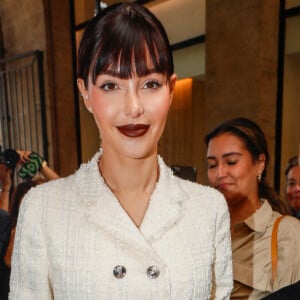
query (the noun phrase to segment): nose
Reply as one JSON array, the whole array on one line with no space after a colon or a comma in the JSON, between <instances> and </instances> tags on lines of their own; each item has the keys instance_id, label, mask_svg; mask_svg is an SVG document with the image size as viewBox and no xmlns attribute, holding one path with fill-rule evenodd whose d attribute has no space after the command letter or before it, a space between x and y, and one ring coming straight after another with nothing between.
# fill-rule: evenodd
<instances>
[{"instance_id":1,"label":"nose","mask_svg":"<svg viewBox=\"0 0 300 300\"><path fill-rule=\"evenodd\" d=\"M125 108L125 114L130 117L132 118L136 118L140 116L140 115L144 113L144 109L142 103L142 102L138 94L134 91L129 91L127 95L126 103Z\"/></svg>"},{"instance_id":2,"label":"nose","mask_svg":"<svg viewBox=\"0 0 300 300\"><path fill-rule=\"evenodd\" d=\"M223 178L226 174L227 173L226 168L224 165L220 164L216 167L216 174L218 178Z\"/></svg>"}]
</instances>

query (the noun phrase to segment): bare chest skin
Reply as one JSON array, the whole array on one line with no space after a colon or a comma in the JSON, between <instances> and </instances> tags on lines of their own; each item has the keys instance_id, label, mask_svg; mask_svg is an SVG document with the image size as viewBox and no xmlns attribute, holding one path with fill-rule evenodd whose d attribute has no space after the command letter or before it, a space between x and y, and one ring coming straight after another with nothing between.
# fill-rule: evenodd
<instances>
[{"instance_id":1,"label":"bare chest skin","mask_svg":"<svg viewBox=\"0 0 300 300\"><path fill-rule=\"evenodd\" d=\"M121 205L131 219L138 228L141 226L143 220L149 204L150 196L148 193L144 192L114 192L115 195L118 199Z\"/></svg>"}]
</instances>

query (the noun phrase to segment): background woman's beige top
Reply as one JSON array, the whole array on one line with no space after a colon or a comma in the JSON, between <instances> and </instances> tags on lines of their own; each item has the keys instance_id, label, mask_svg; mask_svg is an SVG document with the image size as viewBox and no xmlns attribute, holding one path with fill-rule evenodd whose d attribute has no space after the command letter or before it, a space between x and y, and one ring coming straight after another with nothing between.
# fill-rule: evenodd
<instances>
[{"instance_id":1,"label":"background woman's beige top","mask_svg":"<svg viewBox=\"0 0 300 300\"><path fill-rule=\"evenodd\" d=\"M281 221L278 232L278 252L277 275L274 284L272 281L271 258L271 237L273 225L276 219L280 214L272 210L270 204L265 200L261 208L250 217L243 222L236 225L234 234L232 237L233 263L234 281L234 288L232 294L231 299L260 299L274 291L300 280L300 221L293 217L288 216Z\"/></svg>"}]
</instances>

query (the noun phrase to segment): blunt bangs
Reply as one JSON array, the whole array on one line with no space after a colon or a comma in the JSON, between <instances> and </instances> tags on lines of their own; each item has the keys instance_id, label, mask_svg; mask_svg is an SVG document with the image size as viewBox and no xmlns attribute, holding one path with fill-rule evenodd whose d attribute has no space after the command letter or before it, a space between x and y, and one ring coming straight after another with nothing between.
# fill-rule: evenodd
<instances>
[{"instance_id":1,"label":"blunt bangs","mask_svg":"<svg viewBox=\"0 0 300 300\"><path fill-rule=\"evenodd\" d=\"M94 84L98 75L110 71L124 79L130 78L134 75L140 76L144 76L153 72L162 73L169 79L174 72L173 60L172 53L166 33L159 20L149 11L145 8L134 4L124 4L115 5L108 7L98 19L91 22L92 34L91 29L87 28L88 33L86 41L84 34L79 51L79 62L78 77L83 78L87 85L87 78L90 74L93 84ZM85 55L80 56L82 46L86 52ZM82 62L82 70L85 72L80 72L80 62ZM92 41L90 36L93 36Z\"/></svg>"}]
</instances>

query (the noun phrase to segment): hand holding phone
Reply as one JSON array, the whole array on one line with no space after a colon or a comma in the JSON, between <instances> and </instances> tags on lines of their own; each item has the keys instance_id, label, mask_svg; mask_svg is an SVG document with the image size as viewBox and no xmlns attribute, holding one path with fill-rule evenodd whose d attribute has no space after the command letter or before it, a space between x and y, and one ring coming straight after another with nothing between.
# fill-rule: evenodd
<instances>
[{"instance_id":1,"label":"hand holding phone","mask_svg":"<svg viewBox=\"0 0 300 300\"><path fill-rule=\"evenodd\" d=\"M31 180L34 175L38 172L42 165L43 160L44 159L37 154L38 153L32 152L31 153L29 156L30 160L24 163L18 172L18 176L25 180Z\"/></svg>"}]
</instances>

